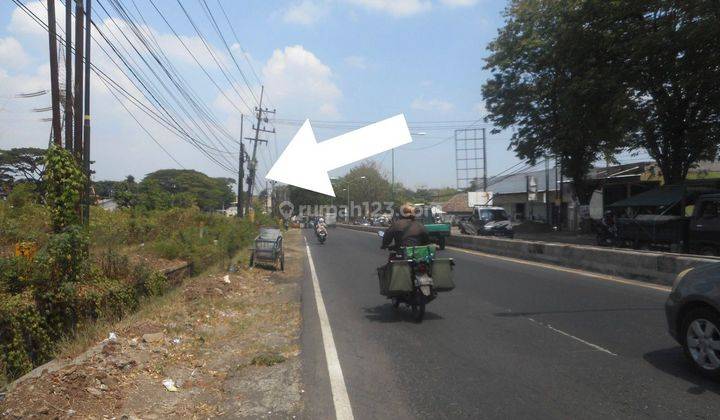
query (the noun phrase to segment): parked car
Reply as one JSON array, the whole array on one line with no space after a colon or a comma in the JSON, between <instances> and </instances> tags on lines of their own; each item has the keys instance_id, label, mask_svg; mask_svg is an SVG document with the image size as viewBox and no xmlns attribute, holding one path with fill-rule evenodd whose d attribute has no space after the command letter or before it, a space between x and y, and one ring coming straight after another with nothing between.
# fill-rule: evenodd
<instances>
[{"instance_id":1,"label":"parked car","mask_svg":"<svg viewBox=\"0 0 720 420\"><path fill-rule=\"evenodd\" d=\"M611 205L610 207L618 209L624 208L634 211L648 211L650 214L637 214L632 217L621 217L617 219L618 244L638 248L659 248L705 255L720 255L720 193L699 194L690 192L683 193L681 186L667 186L659 189L649 191ZM692 214L688 217L684 216L684 211L679 208L683 205L694 205Z\"/></svg>"},{"instance_id":2,"label":"parked car","mask_svg":"<svg viewBox=\"0 0 720 420\"><path fill-rule=\"evenodd\" d=\"M677 276L665 306L669 332L673 337L683 348L685 354L696 370L704 375L715 378L720 378L720 263L712 263L697 268L685 270Z\"/></svg>"}]
</instances>

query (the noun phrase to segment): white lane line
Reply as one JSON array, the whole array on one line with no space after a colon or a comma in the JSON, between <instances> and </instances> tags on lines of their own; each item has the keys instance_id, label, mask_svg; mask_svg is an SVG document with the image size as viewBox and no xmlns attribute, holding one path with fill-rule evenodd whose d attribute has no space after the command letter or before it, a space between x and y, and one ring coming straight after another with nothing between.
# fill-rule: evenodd
<instances>
[{"instance_id":1,"label":"white lane line","mask_svg":"<svg viewBox=\"0 0 720 420\"><path fill-rule=\"evenodd\" d=\"M306 248L312 280L316 305L320 322L322 336L334 405L336 419L341 420L352 420L354 419L347 390L332 333L331 328L321 292L317 275L309 246L305 237Z\"/></svg>"},{"instance_id":2,"label":"white lane line","mask_svg":"<svg viewBox=\"0 0 720 420\"><path fill-rule=\"evenodd\" d=\"M609 350L600 346L587 341L568 333L553 327L551 325L540 322L532 318L526 318L536 324L547 328L553 331L568 337L588 346L594 349L608 354L613 356L617 356L617 354L612 352Z\"/></svg>"},{"instance_id":3,"label":"white lane line","mask_svg":"<svg viewBox=\"0 0 720 420\"><path fill-rule=\"evenodd\" d=\"M665 286L619 277L560 266L546 263L524 260L517 258L491 254L475 250L460 248L452 246L446 246L447 249L473 255L516 263L520 264L533 266L580 275L586 277L628 285L645 288L668 293L671 291L671 287ZM373 232L362 231L350 229L345 229L368 234L377 235Z\"/></svg>"}]
</instances>

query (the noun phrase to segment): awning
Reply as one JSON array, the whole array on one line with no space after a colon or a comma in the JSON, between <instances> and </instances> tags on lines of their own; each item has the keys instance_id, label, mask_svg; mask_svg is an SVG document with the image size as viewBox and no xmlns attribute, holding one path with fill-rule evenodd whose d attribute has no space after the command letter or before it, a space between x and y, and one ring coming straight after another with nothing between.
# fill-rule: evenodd
<instances>
[{"instance_id":1,"label":"awning","mask_svg":"<svg viewBox=\"0 0 720 420\"><path fill-rule=\"evenodd\" d=\"M669 206L681 201L683 197L683 187L678 185L673 185L669 186L665 186L655 189L647 191L611 204L609 207L617 208L634 207L664 207Z\"/></svg>"}]
</instances>

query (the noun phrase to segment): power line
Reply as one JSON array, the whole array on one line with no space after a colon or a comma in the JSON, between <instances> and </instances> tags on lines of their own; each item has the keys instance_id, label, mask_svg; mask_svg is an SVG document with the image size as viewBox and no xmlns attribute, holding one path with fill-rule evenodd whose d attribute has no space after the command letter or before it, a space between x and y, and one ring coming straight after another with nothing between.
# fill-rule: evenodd
<instances>
[{"instance_id":1,"label":"power line","mask_svg":"<svg viewBox=\"0 0 720 420\"><path fill-rule=\"evenodd\" d=\"M202 153L206 155L209 159L224 169L231 171L234 170L225 166L214 158L205 150L200 145L197 141L184 132L182 128L173 124L172 122L165 121L164 117L149 108L131 94L124 88L111 78L95 65L91 65L91 70L107 84L123 96L128 99L138 108L167 129L183 138L184 137ZM20 0L11 0L17 5L29 16L38 23L41 27L47 31L47 25ZM108 57L117 66L112 57L104 48L101 44L97 44ZM62 37L58 37L61 44L65 42ZM93 21L92 25L100 32L96 24Z\"/></svg>"}]
</instances>

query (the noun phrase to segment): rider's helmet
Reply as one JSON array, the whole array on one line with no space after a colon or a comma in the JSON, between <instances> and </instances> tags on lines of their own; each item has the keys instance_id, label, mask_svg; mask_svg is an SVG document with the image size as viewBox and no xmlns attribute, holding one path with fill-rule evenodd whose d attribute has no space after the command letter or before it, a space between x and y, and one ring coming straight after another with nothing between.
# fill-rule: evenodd
<instances>
[{"instance_id":1,"label":"rider's helmet","mask_svg":"<svg viewBox=\"0 0 720 420\"><path fill-rule=\"evenodd\" d=\"M399 215L401 218L410 219L414 219L415 217L415 208L409 203L405 203L400 207L399 211Z\"/></svg>"},{"instance_id":2,"label":"rider's helmet","mask_svg":"<svg viewBox=\"0 0 720 420\"><path fill-rule=\"evenodd\" d=\"M324 218L320 217L322 218L319 218L318 223L325 223L325 222Z\"/></svg>"}]
</instances>

